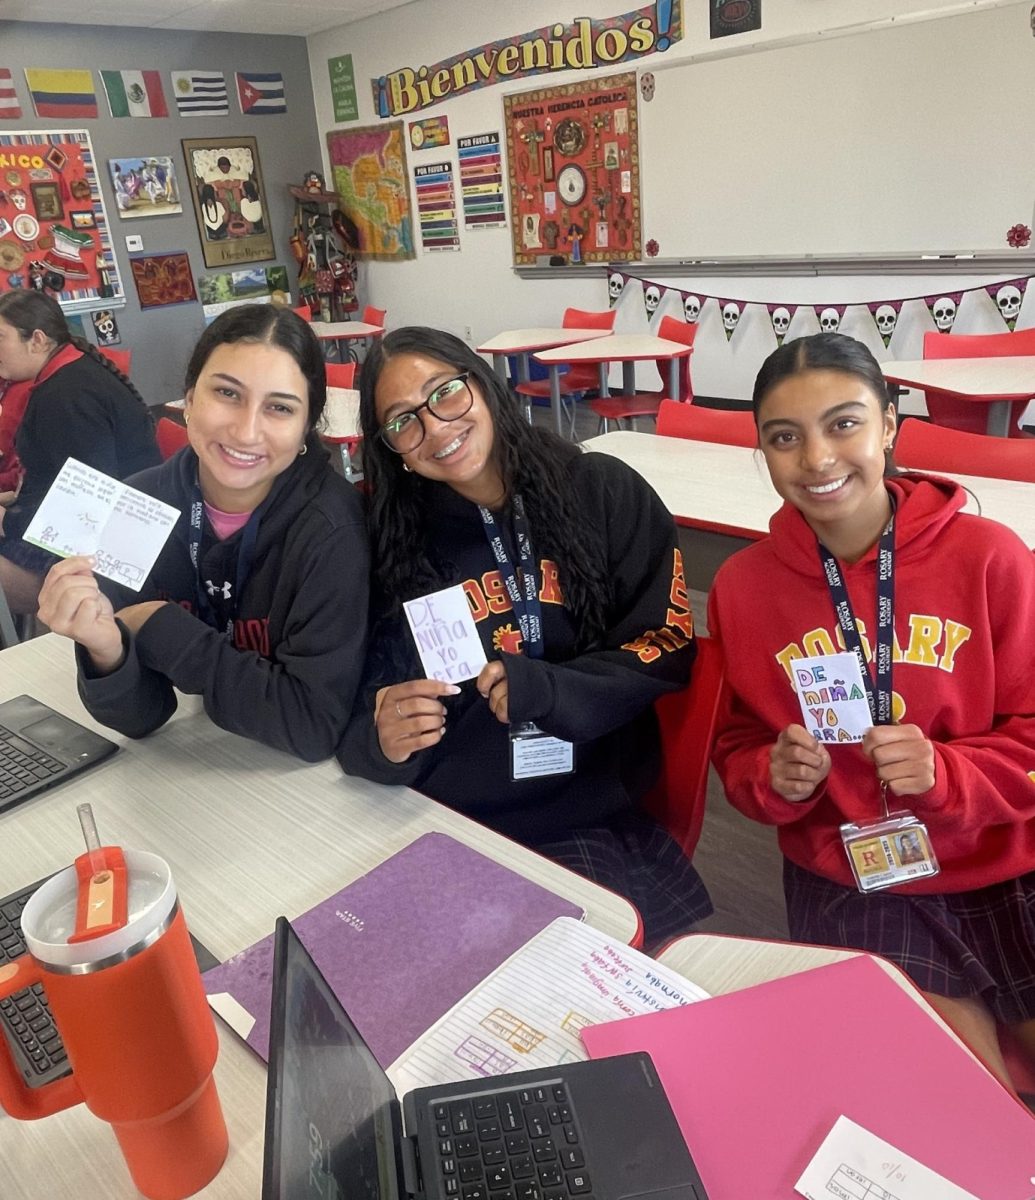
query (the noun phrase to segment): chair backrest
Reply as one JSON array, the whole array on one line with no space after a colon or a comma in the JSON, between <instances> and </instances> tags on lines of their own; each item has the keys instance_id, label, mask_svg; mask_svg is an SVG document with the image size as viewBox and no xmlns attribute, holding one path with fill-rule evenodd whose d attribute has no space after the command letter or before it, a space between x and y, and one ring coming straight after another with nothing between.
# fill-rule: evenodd
<instances>
[{"instance_id":1,"label":"chair backrest","mask_svg":"<svg viewBox=\"0 0 1035 1200\"><path fill-rule=\"evenodd\" d=\"M669 315L664 315L659 323L656 333L658 337L693 347L698 326ZM679 360L680 394L672 399L690 403L693 398L690 367L692 355ZM664 382L663 393L667 395L669 374L669 365L667 360L657 360L657 368Z\"/></svg>"},{"instance_id":2,"label":"chair backrest","mask_svg":"<svg viewBox=\"0 0 1035 1200\"><path fill-rule=\"evenodd\" d=\"M979 335L960 335L929 331L924 334L923 359L941 359L1035 355L1035 327L1014 332ZM934 389L926 389L925 402L931 421L939 425L976 434L986 433L987 405L960 399ZM1010 407L1009 437L1024 437L1016 422L1028 402L1018 401Z\"/></svg>"},{"instance_id":3,"label":"chair backrest","mask_svg":"<svg viewBox=\"0 0 1035 1200\"><path fill-rule=\"evenodd\" d=\"M383 327L385 322L387 310L377 308L371 305L366 305L362 314L361 321L364 323Z\"/></svg>"},{"instance_id":4,"label":"chair backrest","mask_svg":"<svg viewBox=\"0 0 1035 1200\"><path fill-rule=\"evenodd\" d=\"M617 309L612 309L601 311L588 311L569 307L565 311L562 318L562 328L578 328L612 330L617 316Z\"/></svg>"},{"instance_id":5,"label":"chair backrest","mask_svg":"<svg viewBox=\"0 0 1035 1200\"><path fill-rule=\"evenodd\" d=\"M659 407L656 432L662 435L750 448L755 448L758 443L757 432L752 414L746 411L710 409L695 404L663 399Z\"/></svg>"},{"instance_id":6,"label":"chair backrest","mask_svg":"<svg viewBox=\"0 0 1035 1200\"><path fill-rule=\"evenodd\" d=\"M328 387L345 388L352 389L355 385L356 362L349 362L344 364L326 363L326 379Z\"/></svg>"},{"instance_id":7,"label":"chair backrest","mask_svg":"<svg viewBox=\"0 0 1035 1200\"><path fill-rule=\"evenodd\" d=\"M124 376L129 376L130 372L132 354L132 350L120 350L103 346L98 346L97 348L101 354L112 362Z\"/></svg>"},{"instance_id":8,"label":"chair backrest","mask_svg":"<svg viewBox=\"0 0 1035 1200\"><path fill-rule=\"evenodd\" d=\"M697 652L689 687L679 692L667 694L654 703L660 728L662 755L661 774L657 783L644 799L645 808L678 842L686 855L690 858L699 839L704 817L710 756L724 675L721 651L717 642L710 637L697 637Z\"/></svg>"},{"instance_id":9,"label":"chair backrest","mask_svg":"<svg viewBox=\"0 0 1035 1200\"><path fill-rule=\"evenodd\" d=\"M167 417L163 417L158 420L156 431L156 438L160 454L163 460L167 460L178 451L188 444L188 436L186 427Z\"/></svg>"},{"instance_id":10,"label":"chair backrest","mask_svg":"<svg viewBox=\"0 0 1035 1200\"><path fill-rule=\"evenodd\" d=\"M1006 439L971 433L909 417L901 425L895 447L896 462L902 467L1005 479L1035 484L1035 439Z\"/></svg>"},{"instance_id":11,"label":"chair backrest","mask_svg":"<svg viewBox=\"0 0 1035 1200\"><path fill-rule=\"evenodd\" d=\"M301 305L291 308L293 312L304 320L310 323L312 316L312 311L308 305Z\"/></svg>"}]
</instances>

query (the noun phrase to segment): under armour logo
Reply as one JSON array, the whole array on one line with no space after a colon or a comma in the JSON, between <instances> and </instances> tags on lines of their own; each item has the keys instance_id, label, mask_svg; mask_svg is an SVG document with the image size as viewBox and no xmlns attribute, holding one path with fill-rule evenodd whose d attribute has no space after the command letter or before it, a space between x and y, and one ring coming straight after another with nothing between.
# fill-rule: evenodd
<instances>
[{"instance_id":1,"label":"under armour logo","mask_svg":"<svg viewBox=\"0 0 1035 1200\"><path fill-rule=\"evenodd\" d=\"M229 600L231 597L231 582L225 582L221 585L216 585L210 580L205 581L207 591L209 596L214 596L218 593L221 593L224 600Z\"/></svg>"}]
</instances>

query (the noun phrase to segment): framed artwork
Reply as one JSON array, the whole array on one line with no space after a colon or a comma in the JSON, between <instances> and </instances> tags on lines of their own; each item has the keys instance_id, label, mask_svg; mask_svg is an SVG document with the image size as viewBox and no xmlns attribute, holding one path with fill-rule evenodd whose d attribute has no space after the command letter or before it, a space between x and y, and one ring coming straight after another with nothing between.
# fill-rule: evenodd
<instances>
[{"instance_id":1,"label":"framed artwork","mask_svg":"<svg viewBox=\"0 0 1035 1200\"><path fill-rule=\"evenodd\" d=\"M333 189L337 194L344 212L356 226L360 241L354 255L358 259L381 260L411 259L415 257L403 121L397 121L328 132L327 137Z\"/></svg>"},{"instance_id":2,"label":"framed artwork","mask_svg":"<svg viewBox=\"0 0 1035 1200\"><path fill-rule=\"evenodd\" d=\"M138 256L130 259L130 265L142 309L192 302L197 300L189 259L186 252Z\"/></svg>"},{"instance_id":3,"label":"framed artwork","mask_svg":"<svg viewBox=\"0 0 1035 1200\"><path fill-rule=\"evenodd\" d=\"M119 218L126 219L169 215L182 212L178 180L172 159L166 156L153 155L144 157L130 156L107 160Z\"/></svg>"},{"instance_id":4,"label":"framed artwork","mask_svg":"<svg viewBox=\"0 0 1035 1200\"><path fill-rule=\"evenodd\" d=\"M235 137L220 139L186 139L182 141L192 199L206 267L215 267L275 258L273 238L268 225L268 210L255 137Z\"/></svg>"},{"instance_id":5,"label":"framed artwork","mask_svg":"<svg viewBox=\"0 0 1035 1200\"><path fill-rule=\"evenodd\" d=\"M32 182L30 186L37 218L42 221L60 220L64 215L64 210L59 188L57 182Z\"/></svg>"}]
</instances>

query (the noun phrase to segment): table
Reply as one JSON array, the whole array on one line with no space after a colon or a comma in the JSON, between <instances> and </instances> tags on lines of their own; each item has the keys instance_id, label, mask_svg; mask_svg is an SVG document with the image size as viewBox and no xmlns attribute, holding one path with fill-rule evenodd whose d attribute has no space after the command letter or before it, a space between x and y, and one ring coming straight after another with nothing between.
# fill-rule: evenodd
<instances>
[{"instance_id":1,"label":"table","mask_svg":"<svg viewBox=\"0 0 1035 1200\"><path fill-rule=\"evenodd\" d=\"M51 634L0 653L0 700L25 691L123 744L117 756L82 777L0 815L0 885L4 894L69 864L83 849L74 807L91 801L102 837L159 853L170 862L187 919L196 937L222 960L270 932L277 914L298 915L430 829L443 831L585 907L590 923L627 942L635 936L639 918L630 903L412 791L344 776L334 760L311 766L255 742L224 732L207 720L198 697L181 697L179 711L168 724L145 741L130 742L91 721L76 698L72 642ZM35 1123L17 1122L0 1111L0 1152L7 1181L4 1196L136 1198L111 1131L81 1107ZM220 1049L216 1078L230 1133L230 1156L219 1176L198 1195L209 1200L238 1200L259 1195L266 1079L264 1066L218 1021Z\"/></svg>"},{"instance_id":2,"label":"table","mask_svg":"<svg viewBox=\"0 0 1035 1200\"><path fill-rule=\"evenodd\" d=\"M609 330L583 328L537 327L504 331L477 348L478 353L492 355L495 372L506 382L507 376L507 358L512 354L518 359L518 382L527 382L529 378L529 355L533 352L611 336Z\"/></svg>"},{"instance_id":3,"label":"table","mask_svg":"<svg viewBox=\"0 0 1035 1200\"><path fill-rule=\"evenodd\" d=\"M384 327L359 321L329 322L313 321L310 326L319 340L324 341L330 340L335 342L371 339L382 336L384 332ZM350 350L350 356L355 357Z\"/></svg>"},{"instance_id":4,"label":"table","mask_svg":"<svg viewBox=\"0 0 1035 1200\"><path fill-rule=\"evenodd\" d=\"M694 347L682 343L643 334L619 334L577 344L543 351L534 355L537 361L549 367L551 402L558 434L562 434L562 413L559 370L562 363L597 363L600 367L600 391L602 396L608 395L607 368L611 362L621 362L623 369L623 391L627 394L635 393L635 362L646 360L669 360L669 394L679 396L679 371L677 359L690 356Z\"/></svg>"},{"instance_id":5,"label":"table","mask_svg":"<svg viewBox=\"0 0 1035 1200\"><path fill-rule=\"evenodd\" d=\"M1009 421L1011 406L1014 402L1035 399L1035 356L997 357L935 359L884 363L881 370L888 381L902 386L938 390L958 398L988 405L986 429L989 435L1002 437L1009 436Z\"/></svg>"},{"instance_id":6,"label":"table","mask_svg":"<svg viewBox=\"0 0 1035 1200\"><path fill-rule=\"evenodd\" d=\"M351 481L357 477L351 454L353 448L363 438L359 425L359 390L328 387L320 434L324 441L339 447L346 479Z\"/></svg>"}]
</instances>

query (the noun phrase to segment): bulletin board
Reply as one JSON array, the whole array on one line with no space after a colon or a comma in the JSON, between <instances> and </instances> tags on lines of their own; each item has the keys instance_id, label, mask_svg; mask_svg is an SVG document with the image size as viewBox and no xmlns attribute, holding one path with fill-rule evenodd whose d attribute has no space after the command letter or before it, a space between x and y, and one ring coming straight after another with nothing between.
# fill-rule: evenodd
<instances>
[{"instance_id":1,"label":"bulletin board","mask_svg":"<svg viewBox=\"0 0 1035 1200\"><path fill-rule=\"evenodd\" d=\"M111 244L110 231L89 134L86 130L0 132L0 291L35 286L53 295L67 314L124 304L123 286Z\"/></svg>"},{"instance_id":2,"label":"bulletin board","mask_svg":"<svg viewBox=\"0 0 1035 1200\"><path fill-rule=\"evenodd\" d=\"M635 260L641 258L640 189L637 94L634 72L508 95L504 99L514 265L534 264L539 258L561 255L572 263Z\"/></svg>"}]
</instances>

